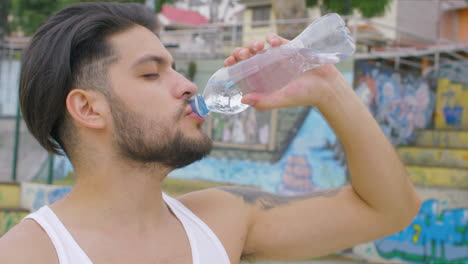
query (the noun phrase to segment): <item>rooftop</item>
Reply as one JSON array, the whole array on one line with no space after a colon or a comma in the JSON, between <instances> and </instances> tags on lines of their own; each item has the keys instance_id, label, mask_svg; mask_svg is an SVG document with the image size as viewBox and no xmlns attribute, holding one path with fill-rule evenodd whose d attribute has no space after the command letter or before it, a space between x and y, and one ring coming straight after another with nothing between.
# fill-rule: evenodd
<instances>
[{"instance_id":1,"label":"rooftop","mask_svg":"<svg viewBox=\"0 0 468 264\"><path fill-rule=\"evenodd\" d=\"M163 5L162 10L159 15L161 22L165 25L181 26L182 27L186 26L190 27L199 26L205 25L210 23L210 20L199 13L194 11L177 8L169 5Z\"/></svg>"}]
</instances>

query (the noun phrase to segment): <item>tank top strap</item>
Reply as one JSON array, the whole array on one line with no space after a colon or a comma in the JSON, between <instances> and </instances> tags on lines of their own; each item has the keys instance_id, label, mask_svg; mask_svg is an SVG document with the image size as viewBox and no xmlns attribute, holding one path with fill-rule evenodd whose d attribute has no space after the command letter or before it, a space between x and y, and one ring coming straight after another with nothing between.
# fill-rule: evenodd
<instances>
[{"instance_id":1,"label":"tank top strap","mask_svg":"<svg viewBox=\"0 0 468 264\"><path fill-rule=\"evenodd\" d=\"M37 211L27 216L22 220L31 219L38 223L48 235L56 251L60 264L92 264L92 262L86 254L77 243L53 211L48 206L44 206Z\"/></svg>"},{"instance_id":2,"label":"tank top strap","mask_svg":"<svg viewBox=\"0 0 468 264\"><path fill-rule=\"evenodd\" d=\"M165 202L182 224L188 237L192 248L193 264L229 264L230 262L228 255L223 245L212 229L197 216L180 202L177 200L163 193L163 198Z\"/></svg>"}]
</instances>

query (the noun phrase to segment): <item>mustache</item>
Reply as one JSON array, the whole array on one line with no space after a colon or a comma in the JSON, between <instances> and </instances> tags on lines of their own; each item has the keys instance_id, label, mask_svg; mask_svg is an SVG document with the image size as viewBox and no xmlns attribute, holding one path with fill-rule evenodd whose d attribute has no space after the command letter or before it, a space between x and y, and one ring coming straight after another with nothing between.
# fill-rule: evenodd
<instances>
[{"instance_id":1,"label":"mustache","mask_svg":"<svg viewBox=\"0 0 468 264\"><path fill-rule=\"evenodd\" d=\"M177 112L175 118L177 120L178 120L182 119L185 115L185 110L190 103L190 102L188 99L184 101L180 107L180 108Z\"/></svg>"}]
</instances>

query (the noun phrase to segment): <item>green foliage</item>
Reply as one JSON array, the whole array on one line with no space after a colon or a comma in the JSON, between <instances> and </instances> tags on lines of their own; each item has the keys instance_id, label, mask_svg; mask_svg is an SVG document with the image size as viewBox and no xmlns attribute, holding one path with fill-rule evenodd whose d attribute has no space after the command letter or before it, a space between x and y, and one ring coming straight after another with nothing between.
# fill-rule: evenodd
<instances>
[{"instance_id":1,"label":"green foliage","mask_svg":"<svg viewBox=\"0 0 468 264\"><path fill-rule=\"evenodd\" d=\"M21 31L27 36L32 34L53 14L62 8L76 2L97 2L97 0L94 1L90 0L85 1L75 0L11 0L11 13L13 17L12 21L10 23L10 28L14 31ZM144 0L112 0L115 2L131 2L144 3Z\"/></svg>"},{"instance_id":2,"label":"green foliage","mask_svg":"<svg viewBox=\"0 0 468 264\"><path fill-rule=\"evenodd\" d=\"M197 69L197 64L195 62L191 61L188 66L188 77L190 81L193 81L194 80Z\"/></svg>"},{"instance_id":3,"label":"green foliage","mask_svg":"<svg viewBox=\"0 0 468 264\"><path fill-rule=\"evenodd\" d=\"M344 15L351 13L352 10L355 9L359 10L363 16L367 18L383 15L390 4L393 0L371 0L373 1L365 0L324 0L322 4L329 12L335 12ZM319 4L318 0L306 0L307 6L309 7L313 7Z\"/></svg>"},{"instance_id":4,"label":"green foliage","mask_svg":"<svg viewBox=\"0 0 468 264\"><path fill-rule=\"evenodd\" d=\"M318 5L319 3L319 1L317 0L306 0L306 6L309 7L313 7Z\"/></svg>"},{"instance_id":5,"label":"green foliage","mask_svg":"<svg viewBox=\"0 0 468 264\"><path fill-rule=\"evenodd\" d=\"M155 2L155 13L158 13L162 11L162 5L166 4L170 4L174 3L174 0L154 0Z\"/></svg>"}]
</instances>

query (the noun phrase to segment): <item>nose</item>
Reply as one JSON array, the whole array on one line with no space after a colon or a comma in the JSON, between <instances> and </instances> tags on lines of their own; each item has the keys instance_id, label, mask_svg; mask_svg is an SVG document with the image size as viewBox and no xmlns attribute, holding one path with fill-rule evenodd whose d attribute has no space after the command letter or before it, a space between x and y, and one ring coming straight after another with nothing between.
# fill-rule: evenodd
<instances>
[{"instance_id":1,"label":"nose","mask_svg":"<svg viewBox=\"0 0 468 264\"><path fill-rule=\"evenodd\" d=\"M175 71L177 81L174 89L175 97L185 100L187 100L197 93L197 88L195 84L186 78L181 74Z\"/></svg>"}]
</instances>

